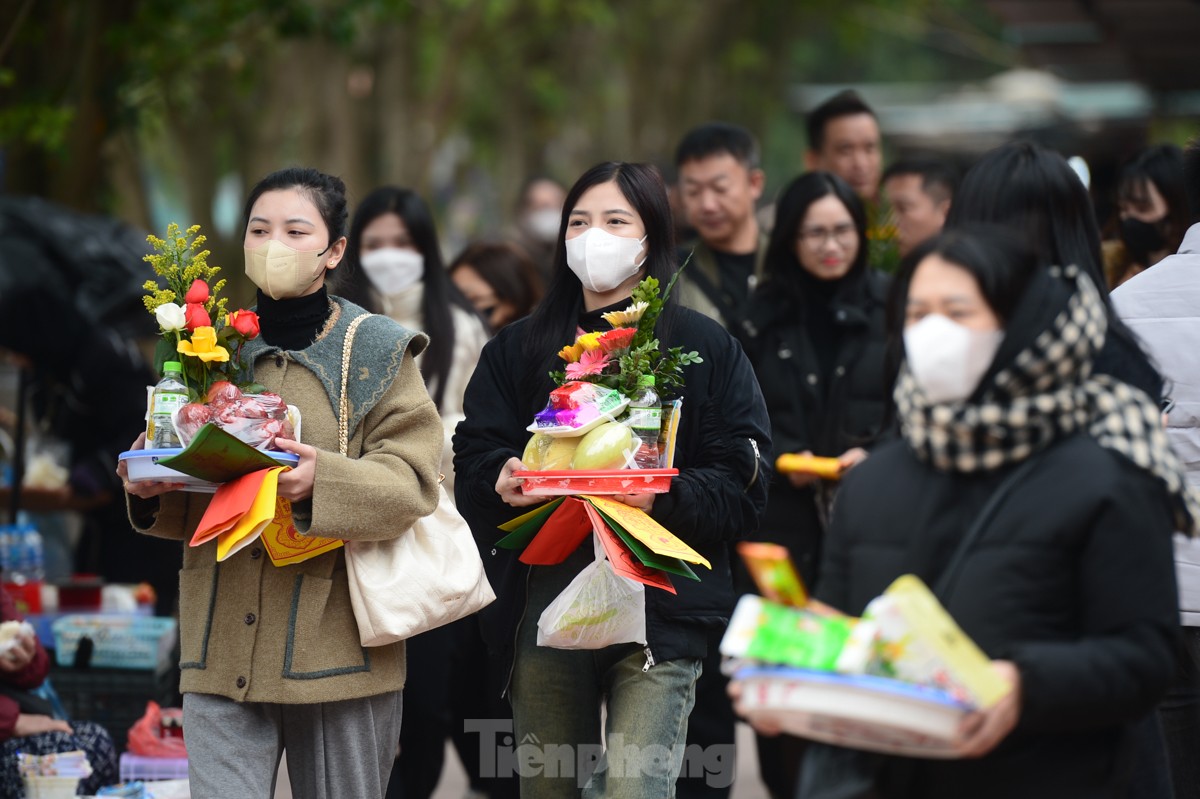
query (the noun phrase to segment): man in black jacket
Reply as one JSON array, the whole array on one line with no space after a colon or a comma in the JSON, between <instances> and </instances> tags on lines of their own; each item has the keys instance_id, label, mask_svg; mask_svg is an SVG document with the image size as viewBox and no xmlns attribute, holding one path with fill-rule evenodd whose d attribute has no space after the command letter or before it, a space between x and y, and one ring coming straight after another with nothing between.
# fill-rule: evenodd
<instances>
[{"instance_id":1,"label":"man in black jacket","mask_svg":"<svg viewBox=\"0 0 1200 799\"><path fill-rule=\"evenodd\" d=\"M680 195L687 220L696 230L699 238L681 248L680 263L691 258L677 285L681 303L715 319L740 340L744 337L750 297L762 276L766 239L754 212L766 179L759 165L759 144L745 128L722 122L711 122L692 129L681 139L676 155ZM697 702L689 720L688 743L713 752L727 751L732 764L736 720L726 694L727 681L719 671L720 657L716 647L724 630L718 629L712 632L709 657L697 686ZM683 777L677 785L679 798L728 796L729 786ZM733 563L734 574L742 571Z\"/></svg>"}]
</instances>

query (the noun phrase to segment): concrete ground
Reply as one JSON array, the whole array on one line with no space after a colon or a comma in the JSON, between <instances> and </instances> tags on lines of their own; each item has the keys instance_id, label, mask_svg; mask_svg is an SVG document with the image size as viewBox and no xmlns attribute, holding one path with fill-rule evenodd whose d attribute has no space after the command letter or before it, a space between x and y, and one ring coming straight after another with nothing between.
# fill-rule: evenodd
<instances>
[{"instance_id":1,"label":"concrete ground","mask_svg":"<svg viewBox=\"0 0 1200 799\"><path fill-rule=\"evenodd\" d=\"M730 799L768 799L768 795L758 776L753 733L747 725L738 723L736 732L738 771ZM447 744L446 764L441 780L432 799L464 799L467 795L468 786L465 774L452 746ZM287 779L285 763L281 770L275 799L293 799Z\"/></svg>"}]
</instances>

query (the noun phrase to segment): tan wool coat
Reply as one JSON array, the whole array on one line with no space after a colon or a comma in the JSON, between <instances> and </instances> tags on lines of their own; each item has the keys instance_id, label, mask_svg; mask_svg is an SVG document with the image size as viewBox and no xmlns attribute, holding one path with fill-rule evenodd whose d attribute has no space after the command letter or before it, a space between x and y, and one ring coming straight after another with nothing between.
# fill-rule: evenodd
<instances>
[{"instance_id":1,"label":"tan wool coat","mask_svg":"<svg viewBox=\"0 0 1200 799\"><path fill-rule=\"evenodd\" d=\"M349 458L339 454L335 397L340 393L341 354L346 328L362 309L334 297L331 317L313 345L299 352L282 352L255 341L255 380L302 410L302 441L318 449L312 500L292 504L298 534L356 540L383 540L400 536L436 506L443 428L414 361L427 340L378 315L362 323L353 344ZM369 649L361 646L349 596L344 547L294 565L275 567L258 541L217 564L215 540L195 548L186 545L180 581L181 690L246 701L294 704L336 701L401 690L405 679L404 642ZM182 540L190 539L210 499L206 494L176 492L151 501L129 496L130 518L135 528L149 535Z\"/></svg>"}]
</instances>

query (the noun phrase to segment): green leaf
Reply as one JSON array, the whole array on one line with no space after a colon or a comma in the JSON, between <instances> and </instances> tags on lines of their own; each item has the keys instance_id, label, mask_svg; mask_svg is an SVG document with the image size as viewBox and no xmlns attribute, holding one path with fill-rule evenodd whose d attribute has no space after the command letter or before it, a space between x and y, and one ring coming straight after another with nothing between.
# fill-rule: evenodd
<instances>
[{"instance_id":1,"label":"green leaf","mask_svg":"<svg viewBox=\"0 0 1200 799\"><path fill-rule=\"evenodd\" d=\"M178 360L180 356L177 350L174 338L169 339L164 336L159 338L155 348L154 357L154 368L156 373L160 378L163 374L163 364L167 361L174 360Z\"/></svg>"}]
</instances>

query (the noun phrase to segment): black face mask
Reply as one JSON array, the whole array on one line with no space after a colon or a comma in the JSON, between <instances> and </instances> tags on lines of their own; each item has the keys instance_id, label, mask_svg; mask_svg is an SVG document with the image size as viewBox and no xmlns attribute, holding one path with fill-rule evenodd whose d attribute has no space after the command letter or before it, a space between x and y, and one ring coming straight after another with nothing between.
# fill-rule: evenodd
<instances>
[{"instance_id":1,"label":"black face mask","mask_svg":"<svg viewBox=\"0 0 1200 799\"><path fill-rule=\"evenodd\" d=\"M1143 264L1151 253L1160 251L1166 248L1167 244L1166 238L1161 229L1166 217L1152 223L1144 221L1131 217L1120 220L1120 237L1134 260Z\"/></svg>"}]
</instances>

